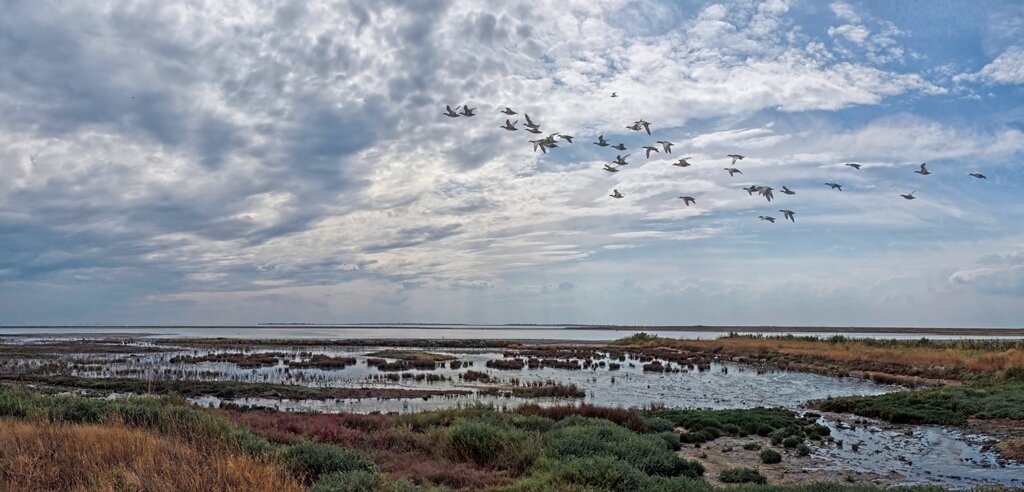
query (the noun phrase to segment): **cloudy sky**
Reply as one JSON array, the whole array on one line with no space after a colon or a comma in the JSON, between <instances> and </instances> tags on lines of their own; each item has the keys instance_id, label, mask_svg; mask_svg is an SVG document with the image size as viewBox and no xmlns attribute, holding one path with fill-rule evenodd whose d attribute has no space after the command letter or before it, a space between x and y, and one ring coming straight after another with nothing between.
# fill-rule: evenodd
<instances>
[{"instance_id":1,"label":"cloudy sky","mask_svg":"<svg viewBox=\"0 0 1024 492\"><path fill-rule=\"evenodd\" d=\"M486 1L102 1L8 0L0 17L0 324L336 322L386 322L1021 326L1024 321L1024 8L1017 2L902 1L898 2L576 0ZM575 135L575 141L544 154L533 151L529 133L500 130L505 105L529 114L545 131ZM617 152L591 144L599 134L626 145L630 164L614 175L600 170ZM794 189L770 203L741 189L752 184ZM642 156L639 148L660 139L675 142L672 155ZM473 118L444 118L445 104L480 108ZM796 223L759 221L783 208L796 211ZM639 117L652 122L652 137L624 129ZM724 171L730 152L746 155L733 179ZM692 155L690 168L672 167L671 162ZM684 207L679 195L695 196L697 205ZM925 160L933 175L912 173ZM826 180L844 184L843 192L829 190ZM917 200L899 198L916 189Z\"/></svg>"}]
</instances>

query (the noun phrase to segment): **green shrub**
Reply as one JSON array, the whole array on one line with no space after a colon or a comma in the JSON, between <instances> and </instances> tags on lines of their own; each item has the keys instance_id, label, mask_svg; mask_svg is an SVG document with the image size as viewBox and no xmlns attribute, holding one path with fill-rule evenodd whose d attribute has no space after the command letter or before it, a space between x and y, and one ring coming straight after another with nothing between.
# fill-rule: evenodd
<instances>
[{"instance_id":1,"label":"green shrub","mask_svg":"<svg viewBox=\"0 0 1024 492\"><path fill-rule=\"evenodd\" d=\"M450 454L458 458L472 461L482 466L521 472L530 467L537 457L540 448L536 434L529 433L492 420L465 420L455 423L446 430L444 442Z\"/></svg>"},{"instance_id":2,"label":"green shrub","mask_svg":"<svg viewBox=\"0 0 1024 492\"><path fill-rule=\"evenodd\" d=\"M643 420L647 427L647 432L653 433L670 432L674 432L675 428L675 424L671 421L660 417L643 417Z\"/></svg>"},{"instance_id":3,"label":"green shrub","mask_svg":"<svg viewBox=\"0 0 1024 492\"><path fill-rule=\"evenodd\" d=\"M767 479L755 469L740 467L723 469L719 475L719 480L725 483L744 483L765 484Z\"/></svg>"},{"instance_id":4,"label":"green shrub","mask_svg":"<svg viewBox=\"0 0 1024 492\"><path fill-rule=\"evenodd\" d=\"M782 445L787 448L794 448L798 445L801 444L801 440L797 437L793 436L789 436L782 440Z\"/></svg>"},{"instance_id":5,"label":"green shrub","mask_svg":"<svg viewBox=\"0 0 1024 492\"><path fill-rule=\"evenodd\" d=\"M811 451L809 447L805 444L801 443L801 444L797 446L796 450L798 456L807 456L809 455Z\"/></svg>"},{"instance_id":6,"label":"green shrub","mask_svg":"<svg viewBox=\"0 0 1024 492\"><path fill-rule=\"evenodd\" d=\"M669 450L676 451L680 450L682 446L681 441L679 435L674 432L670 431L666 432L660 432L654 435L664 440Z\"/></svg>"},{"instance_id":7,"label":"green shrub","mask_svg":"<svg viewBox=\"0 0 1024 492\"><path fill-rule=\"evenodd\" d=\"M375 472L364 470L356 470L347 472L334 472L322 475L309 490L311 492L365 492L378 490L382 484L382 478L380 474Z\"/></svg>"},{"instance_id":8,"label":"green shrub","mask_svg":"<svg viewBox=\"0 0 1024 492\"><path fill-rule=\"evenodd\" d=\"M548 437L548 442L544 452L545 456L555 461L568 461L602 456L621 460L649 475L674 476L683 475L693 477L697 477L703 474L703 467L700 463L680 458L666 446L665 440L657 435L647 435L637 434L609 421L601 419L564 419Z\"/></svg>"},{"instance_id":9,"label":"green shrub","mask_svg":"<svg viewBox=\"0 0 1024 492\"><path fill-rule=\"evenodd\" d=\"M743 445L743 449L748 450L759 450L762 448L761 444L755 442L751 442Z\"/></svg>"},{"instance_id":10,"label":"green shrub","mask_svg":"<svg viewBox=\"0 0 1024 492\"><path fill-rule=\"evenodd\" d=\"M623 461L607 457L590 457L570 460L559 464L555 469L550 479L552 485L541 490L560 490L569 489L573 486L584 488L592 488L597 490L620 491L637 491L647 489L650 478L640 470Z\"/></svg>"},{"instance_id":11,"label":"green shrub","mask_svg":"<svg viewBox=\"0 0 1024 492\"><path fill-rule=\"evenodd\" d=\"M296 475L304 477L308 482L314 482L326 474L362 471L373 473L377 473L377 467L373 462L354 452L332 445L307 441L300 441L286 449L282 456L291 471Z\"/></svg>"},{"instance_id":12,"label":"green shrub","mask_svg":"<svg viewBox=\"0 0 1024 492\"><path fill-rule=\"evenodd\" d=\"M762 462L766 464L772 464L781 462L783 456L778 452L771 449L766 449L760 452L759 456Z\"/></svg>"}]
</instances>

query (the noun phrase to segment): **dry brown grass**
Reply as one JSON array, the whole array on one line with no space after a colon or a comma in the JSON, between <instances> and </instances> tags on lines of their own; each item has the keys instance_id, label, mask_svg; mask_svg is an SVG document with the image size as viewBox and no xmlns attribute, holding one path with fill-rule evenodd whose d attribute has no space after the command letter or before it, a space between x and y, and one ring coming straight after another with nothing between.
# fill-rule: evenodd
<instances>
[{"instance_id":1,"label":"dry brown grass","mask_svg":"<svg viewBox=\"0 0 1024 492\"><path fill-rule=\"evenodd\" d=\"M265 463L248 456L215 449L201 449L194 444L136 429L109 425L56 425L40 421L34 422L0 420L0 491L236 491L300 491L304 488L280 466L274 463Z\"/></svg>"},{"instance_id":2,"label":"dry brown grass","mask_svg":"<svg viewBox=\"0 0 1024 492\"><path fill-rule=\"evenodd\" d=\"M968 344L942 344L922 345L911 342L905 343L896 342L884 343L851 339L835 342L827 340L815 340L796 338L770 338L728 337L714 340L690 340L669 342L676 346L712 352L720 351L750 355L773 353L843 363L868 362L915 368L940 368L947 371L963 370L973 373L987 374L1010 369L1024 368L1024 350L1016 347L974 347ZM656 344L665 344L665 340L659 340Z\"/></svg>"}]
</instances>

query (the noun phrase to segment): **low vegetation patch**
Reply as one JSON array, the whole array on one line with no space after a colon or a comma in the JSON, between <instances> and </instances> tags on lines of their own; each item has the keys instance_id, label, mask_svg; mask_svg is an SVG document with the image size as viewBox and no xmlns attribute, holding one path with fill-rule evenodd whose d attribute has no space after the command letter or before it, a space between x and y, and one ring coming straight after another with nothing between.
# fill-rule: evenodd
<instances>
[{"instance_id":1,"label":"low vegetation patch","mask_svg":"<svg viewBox=\"0 0 1024 492\"><path fill-rule=\"evenodd\" d=\"M272 366L277 365L280 358L287 357L288 354L277 352L265 352L245 353L238 352L234 353L212 353L198 356L184 355L175 356L170 358L169 362L173 364L193 364L205 362L228 363L232 363L244 368L252 368Z\"/></svg>"},{"instance_id":2,"label":"low vegetation patch","mask_svg":"<svg viewBox=\"0 0 1024 492\"><path fill-rule=\"evenodd\" d=\"M668 420L676 426L686 429L680 436L681 442L696 444L712 441L722 436L744 437L748 435L757 435L769 437L778 445L788 439L796 445L809 438L816 440L831 433L828 428L815 423L816 417L812 415L802 417L791 411L779 408L755 408L747 409L713 410L667 409L647 411L648 415Z\"/></svg>"},{"instance_id":3,"label":"low vegetation patch","mask_svg":"<svg viewBox=\"0 0 1024 492\"><path fill-rule=\"evenodd\" d=\"M323 354L314 354L306 360L296 361L290 361L287 363L290 367L297 368L339 369L357 364L357 359L353 357L336 357Z\"/></svg>"},{"instance_id":4,"label":"low vegetation patch","mask_svg":"<svg viewBox=\"0 0 1024 492\"><path fill-rule=\"evenodd\" d=\"M759 457L762 463L767 464L771 464L780 463L782 460L782 455L778 452L774 450L770 449L766 449L759 452Z\"/></svg>"},{"instance_id":5,"label":"low vegetation patch","mask_svg":"<svg viewBox=\"0 0 1024 492\"><path fill-rule=\"evenodd\" d=\"M767 480L758 470L750 468L740 467L730 468L722 470L719 474L719 480L724 483L731 483L733 484L740 483L766 484Z\"/></svg>"},{"instance_id":6,"label":"low vegetation patch","mask_svg":"<svg viewBox=\"0 0 1024 492\"><path fill-rule=\"evenodd\" d=\"M895 423L917 424L964 425L968 418L987 419L1002 418L1024 420L1024 382L1006 381L1002 382L954 387L950 386L923 390L892 393L874 396L858 396L835 398L816 402L815 407L825 411L851 413Z\"/></svg>"}]
</instances>

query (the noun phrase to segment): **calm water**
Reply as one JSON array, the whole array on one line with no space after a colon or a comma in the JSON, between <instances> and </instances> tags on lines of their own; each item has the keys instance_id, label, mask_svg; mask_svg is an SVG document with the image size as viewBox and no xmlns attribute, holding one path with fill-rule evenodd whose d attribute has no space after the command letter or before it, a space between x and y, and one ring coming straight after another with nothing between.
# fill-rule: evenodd
<instances>
[{"instance_id":1,"label":"calm water","mask_svg":"<svg viewBox=\"0 0 1024 492\"><path fill-rule=\"evenodd\" d=\"M29 328L21 327L0 327L0 335L35 334L123 334L164 338L173 337L214 337L264 339L306 339L310 338L329 339L469 339L571 341L605 341L619 339L645 331L641 329L591 329L563 326L519 327L488 325L407 325L403 326L338 325L334 326L244 326L218 327L137 327L97 326ZM976 338L999 339L1013 339L1022 337L1004 336L979 336L891 333L841 333L822 331L821 332L765 333L769 336L788 335L828 337L836 334L854 338L916 339L924 337L935 339L967 339ZM722 331L656 331L657 336L680 339L713 339L727 334Z\"/></svg>"}]
</instances>

